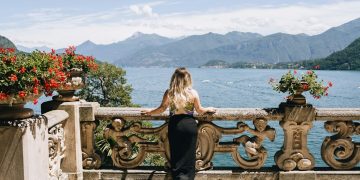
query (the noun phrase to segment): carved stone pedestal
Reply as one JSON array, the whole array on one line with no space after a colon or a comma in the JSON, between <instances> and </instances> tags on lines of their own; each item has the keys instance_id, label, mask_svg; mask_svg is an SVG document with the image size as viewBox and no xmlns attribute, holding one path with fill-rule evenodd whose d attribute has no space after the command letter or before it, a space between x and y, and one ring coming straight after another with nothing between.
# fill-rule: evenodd
<instances>
[{"instance_id":1,"label":"carved stone pedestal","mask_svg":"<svg viewBox=\"0 0 360 180\"><path fill-rule=\"evenodd\" d=\"M58 108L59 110L63 110L67 112L69 116L64 126L64 130L65 138L66 139L65 144L66 150L64 154L65 157L62 159L61 168L64 173L68 174L69 180L75 179L77 180L82 179L82 172L83 170L82 165L81 150L80 129L79 114L79 110L80 102L63 102Z\"/></svg>"},{"instance_id":2,"label":"carved stone pedestal","mask_svg":"<svg viewBox=\"0 0 360 180\"><path fill-rule=\"evenodd\" d=\"M284 111L284 119L279 122L284 131L284 142L281 150L275 154L275 161L277 165L280 169L288 171L293 170L296 168L300 170L309 170L313 168L315 164L314 157L309 151L307 145L307 138L308 132L312 126L312 122L315 117L315 109L309 104L303 105L299 105L281 104L280 106Z\"/></svg>"},{"instance_id":3,"label":"carved stone pedestal","mask_svg":"<svg viewBox=\"0 0 360 180\"><path fill-rule=\"evenodd\" d=\"M31 180L35 179L40 180L47 180L49 171L49 157L46 155L49 154L48 147L48 138L46 120L43 116L36 116L34 117L20 120L0 121L0 180L20 180Z\"/></svg>"},{"instance_id":4,"label":"carved stone pedestal","mask_svg":"<svg viewBox=\"0 0 360 180\"><path fill-rule=\"evenodd\" d=\"M84 102L80 105L79 109L80 113L81 133L81 140L82 160L82 164L84 169L96 169L100 168L101 164L101 159L99 155L95 153L94 144L94 135L96 127L95 118L94 114L97 108L101 106L98 103Z\"/></svg>"}]
</instances>

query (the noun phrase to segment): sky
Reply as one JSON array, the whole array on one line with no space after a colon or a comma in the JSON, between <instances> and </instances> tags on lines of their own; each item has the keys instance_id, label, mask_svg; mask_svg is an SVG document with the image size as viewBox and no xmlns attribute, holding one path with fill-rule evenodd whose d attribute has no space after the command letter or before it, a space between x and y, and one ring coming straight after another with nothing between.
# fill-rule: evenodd
<instances>
[{"instance_id":1,"label":"sky","mask_svg":"<svg viewBox=\"0 0 360 180\"><path fill-rule=\"evenodd\" d=\"M360 17L360 0L304 0L300 1L290 0L146 0L63 0L59 1L43 0L0 0L0 35L7 37L17 45L32 47L47 46L51 48L61 48L71 45L78 45L85 41L90 40L97 44L108 44L124 40L136 32L150 34L154 33L164 36L174 38L192 35L204 34L210 32L224 34L231 31L254 32L266 35L280 32L292 34L304 33L314 35L321 33L332 27L340 25Z\"/></svg>"}]
</instances>

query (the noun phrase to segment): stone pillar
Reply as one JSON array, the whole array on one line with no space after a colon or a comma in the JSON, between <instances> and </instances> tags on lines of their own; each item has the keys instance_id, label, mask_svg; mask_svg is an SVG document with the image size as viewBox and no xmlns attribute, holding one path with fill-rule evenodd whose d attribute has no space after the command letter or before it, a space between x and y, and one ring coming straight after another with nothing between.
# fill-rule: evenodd
<instances>
[{"instance_id":1,"label":"stone pillar","mask_svg":"<svg viewBox=\"0 0 360 180\"><path fill-rule=\"evenodd\" d=\"M80 112L81 134L81 138L82 160L82 164L84 169L96 169L100 168L101 164L101 159L99 155L95 153L95 149L94 148L95 144L94 137L94 132L96 128L95 118L95 114L96 110L100 107L100 104L96 102L82 102L80 106Z\"/></svg>"},{"instance_id":2,"label":"stone pillar","mask_svg":"<svg viewBox=\"0 0 360 180\"><path fill-rule=\"evenodd\" d=\"M28 180L32 180L36 179L40 180L44 180L48 179L49 167L49 162L48 135L48 131L45 120L41 115L36 117L20 120L4 121L0 121L0 179Z\"/></svg>"},{"instance_id":3,"label":"stone pillar","mask_svg":"<svg viewBox=\"0 0 360 180\"><path fill-rule=\"evenodd\" d=\"M80 133L80 129L79 110L80 102L64 102L58 106L58 110L64 110L70 115L66 122L64 126L65 140L65 146L66 148L63 160L61 166L62 171L68 175L69 179L83 179L82 157L81 146Z\"/></svg>"},{"instance_id":4,"label":"stone pillar","mask_svg":"<svg viewBox=\"0 0 360 180\"><path fill-rule=\"evenodd\" d=\"M284 112L284 119L279 122L284 131L284 142L281 150L275 154L275 162L280 169L288 171L298 168L300 170L309 170L313 168L315 164L314 156L309 152L307 145L307 138L308 132L312 126L312 123L315 117L315 109L310 104L302 105L281 104L280 107Z\"/></svg>"}]
</instances>

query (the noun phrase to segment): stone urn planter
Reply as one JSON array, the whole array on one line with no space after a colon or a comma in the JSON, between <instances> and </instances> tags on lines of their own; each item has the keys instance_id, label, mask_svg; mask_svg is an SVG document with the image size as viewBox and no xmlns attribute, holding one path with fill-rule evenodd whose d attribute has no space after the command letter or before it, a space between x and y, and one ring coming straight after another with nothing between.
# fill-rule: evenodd
<instances>
[{"instance_id":1,"label":"stone urn planter","mask_svg":"<svg viewBox=\"0 0 360 180\"><path fill-rule=\"evenodd\" d=\"M40 95L30 95L22 99L10 97L6 100L0 101L0 120L12 120L29 118L33 116L34 115L34 111L32 109L24 107L27 102L31 102L40 97Z\"/></svg>"},{"instance_id":2,"label":"stone urn planter","mask_svg":"<svg viewBox=\"0 0 360 180\"><path fill-rule=\"evenodd\" d=\"M303 81L301 83L301 87L300 87L296 90L295 94L291 95L288 97L287 102L288 104L297 105L305 105L306 103L306 99L304 95L302 95L303 92L308 91L308 83Z\"/></svg>"},{"instance_id":3,"label":"stone urn planter","mask_svg":"<svg viewBox=\"0 0 360 180\"><path fill-rule=\"evenodd\" d=\"M79 101L79 97L75 96L75 92L85 86L85 74L82 70L76 69L74 69L69 72L69 73L67 82L64 84L57 90L58 94L58 95L53 97L53 100L64 102L68 102Z\"/></svg>"}]
</instances>

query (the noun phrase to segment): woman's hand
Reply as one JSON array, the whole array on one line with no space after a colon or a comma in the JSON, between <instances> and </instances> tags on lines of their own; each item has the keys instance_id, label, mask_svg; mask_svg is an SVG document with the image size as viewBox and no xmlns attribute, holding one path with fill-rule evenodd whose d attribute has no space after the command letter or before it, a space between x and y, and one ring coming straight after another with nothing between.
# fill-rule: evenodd
<instances>
[{"instance_id":1,"label":"woman's hand","mask_svg":"<svg viewBox=\"0 0 360 180\"><path fill-rule=\"evenodd\" d=\"M151 110L149 109L145 109L147 110L141 110L140 114L141 112L141 115L152 115L150 114Z\"/></svg>"},{"instance_id":2,"label":"woman's hand","mask_svg":"<svg viewBox=\"0 0 360 180\"><path fill-rule=\"evenodd\" d=\"M207 107L206 110L205 114L211 114L211 115L215 113L216 113L216 109L213 107Z\"/></svg>"}]
</instances>

